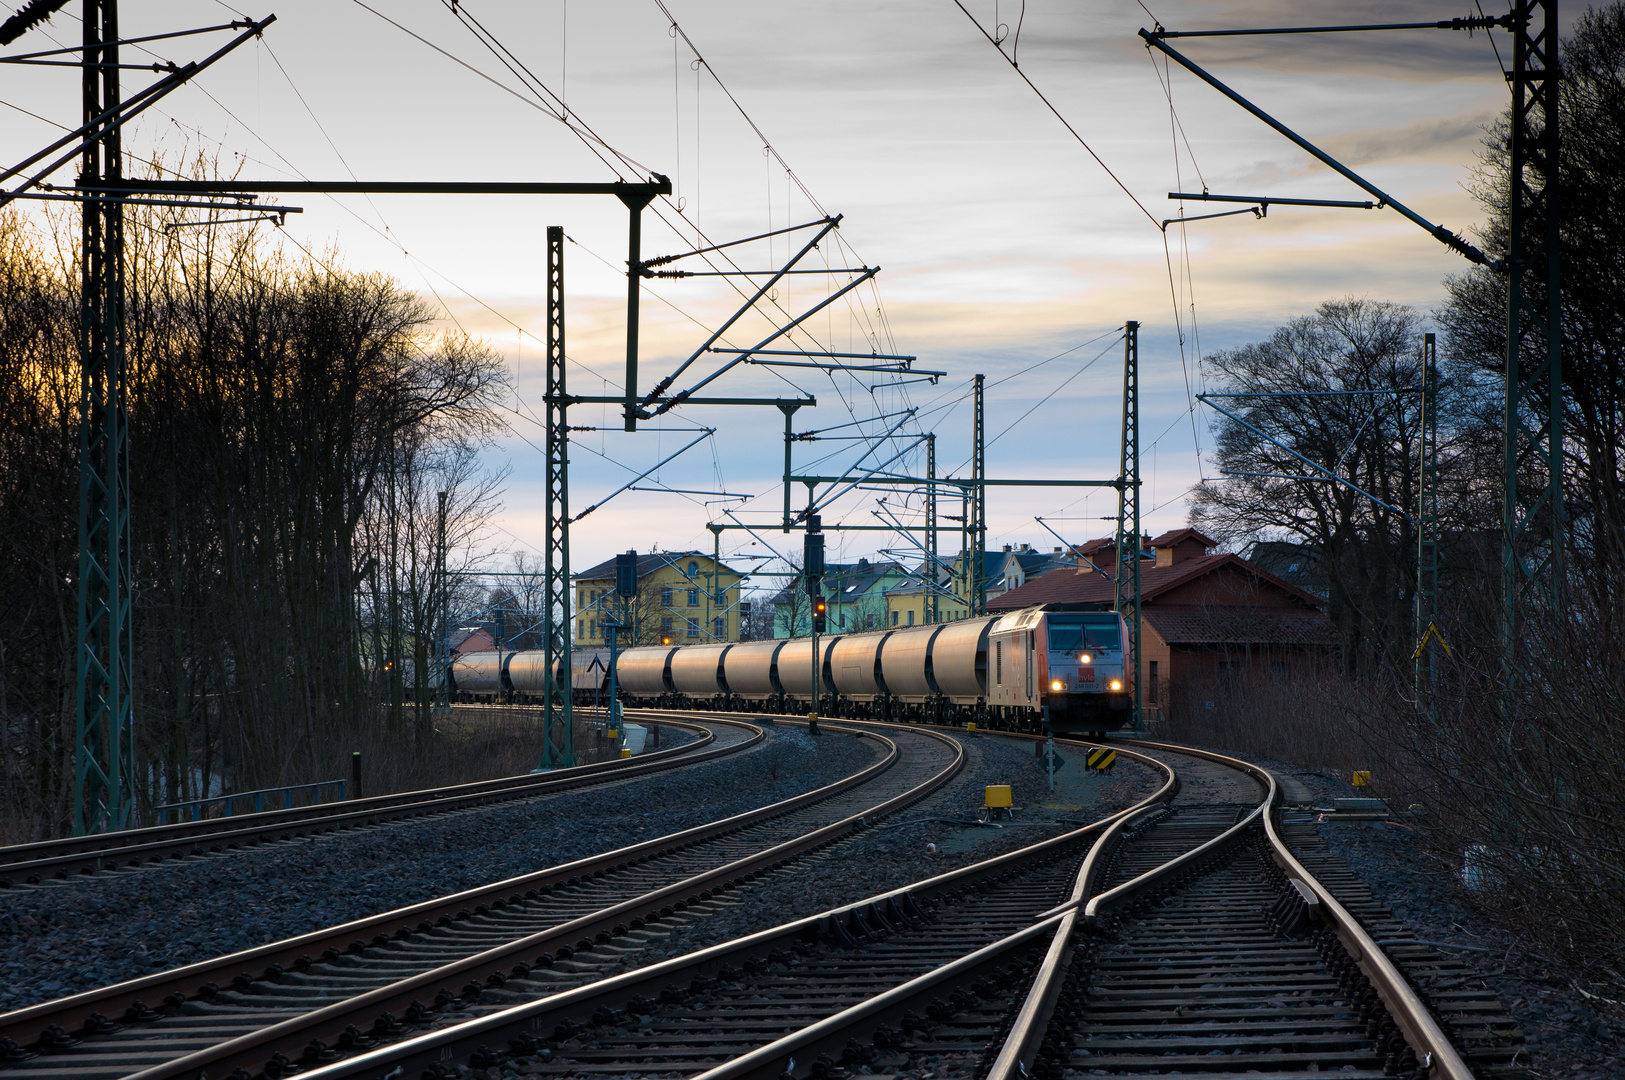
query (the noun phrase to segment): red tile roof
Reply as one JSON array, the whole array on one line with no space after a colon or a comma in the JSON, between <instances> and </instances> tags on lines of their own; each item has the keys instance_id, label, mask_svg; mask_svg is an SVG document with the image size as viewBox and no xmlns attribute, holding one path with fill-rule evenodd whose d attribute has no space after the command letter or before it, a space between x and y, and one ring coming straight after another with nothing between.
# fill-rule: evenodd
<instances>
[{"instance_id":1,"label":"red tile roof","mask_svg":"<svg viewBox=\"0 0 1625 1080\"><path fill-rule=\"evenodd\" d=\"M1147 606L1143 618L1168 645L1269 645L1323 647L1336 645L1339 639L1334 624L1321 612L1267 607L1163 607Z\"/></svg>"},{"instance_id":2,"label":"red tile roof","mask_svg":"<svg viewBox=\"0 0 1625 1080\"><path fill-rule=\"evenodd\" d=\"M1080 574L1071 569L1062 569L1047 574L990 600L987 607L990 612L1013 610L1043 604L1110 604L1114 598L1114 583L1110 576L1095 572ZM1141 562L1141 603L1152 603L1157 596L1200 576L1228 566L1239 567L1247 574L1282 591L1303 604L1306 609L1318 611L1318 602L1307 593L1231 553L1190 558L1169 566L1157 567Z\"/></svg>"},{"instance_id":3,"label":"red tile roof","mask_svg":"<svg viewBox=\"0 0 1625 1080\"><path fill-rule=\"evenodd\" d=\"M1216 547L1218 542L1189 527L1166 532L1150 541L1150 546L1154 548L1163 547L1170 547L1186 539L1198 541L1206 548Z\"/></svg>"}]
</instances>

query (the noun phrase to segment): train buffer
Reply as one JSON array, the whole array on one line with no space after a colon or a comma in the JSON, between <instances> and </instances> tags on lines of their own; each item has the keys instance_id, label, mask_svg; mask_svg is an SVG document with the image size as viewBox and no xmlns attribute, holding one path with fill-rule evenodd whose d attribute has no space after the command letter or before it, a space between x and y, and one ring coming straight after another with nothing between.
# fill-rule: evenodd
<instances>
[{"instance_id":1,"label":"train buffer","mask_svg":"<svg viewBox=\"0 0 1625 1080\"><path fill-rule=\"evenodd\" d=\"M1098 747L1090 750L1086 759L1087 766L1093 773L1108 773L1115 766L1116 755L1115 749Z\"/></svg>"}]
</instances>

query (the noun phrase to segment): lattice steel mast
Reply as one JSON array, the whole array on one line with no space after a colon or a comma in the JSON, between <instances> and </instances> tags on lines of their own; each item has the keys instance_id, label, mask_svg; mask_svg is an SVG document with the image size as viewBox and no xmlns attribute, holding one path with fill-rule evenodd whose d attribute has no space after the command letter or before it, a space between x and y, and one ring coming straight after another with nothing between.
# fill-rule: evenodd
<instances>
[{"instance_id":1,"label":"lattice steel mast","mask_svg":"<svg viewBox=\"0 0 1625 1080\"><path fill-rule=\"evenodd\" d=\"M926 624L936 624L939 620L937 561L937 496L936 485L935 434L930 432L927 436L927 475L925 517L926 549L925 570L926 574L924 604L924 616Z\"/></svg>"},{"instance_id":2,"label":"lattice steel mast","mask_svg":"<svg viewBox=\"0 0 1625 1080\"><path fill-rule=\"evenodd\" d=\"M1141 721L1141 629L1140 618L1141 596L1141 537L1138 408L1138 322L1129 320L1125 325L1125 338L1122 434L1120 452L1119 492L1115 557L1118 563L1114 584L1114 609L1124 617L1128 638L1125 647L1125 670L1130 679L1131 695L1130 727L1138 729Z\"/></svg>"},{"instance_id":3,"label":"lattice steel mast","mask_svg":"<svg viewBox=\"0 0 1625 1080\"><path fill-rule=\"evenodd\" d=\"M130 547L127 391L124 319L123 200L110 191L104 197L84 202L82 217L80 336L81 370L76 754L72 828L76 835L132 826L135 790L132 626L130 596ZM83 0L82 121L90 125L120 104L117 0ZM118 188L122 179L121 130L117 122L104 122L94 138L87 139L81 157L81 181Z\"/></svg>"},{"instance_id":4,"label":"lattice steel mast","mask_svg":"<svg viewBox=\"0 0 1625 1080\"><path fill-rule=\"evenodd\" d=\"M545 669L543 703L544 736L541 769L574 766L571 678L571 609L569 567L568 443L564 309L563 227L548 226L546 236L547 305L545 406L546 412L546 487L543 637Z\"/></svg>"},{"instance_id":5,"label":"lattice steel mast","mask_svg":"<svg viewBox=\"0 0 1625 1080\"><path fill-rule=\"evenodd\" d=\"M1437 402L1438 382L1434 333L1425 333L1422 346L1422 391L1420 457L1418 475L1418 575L1415 610L1415 635L1418 645L1415 660L1415 686L1419 702L1431 686L1434 666L1433 651L1424 647L1429 629L1435 625L1438 614L1438 519Z\"/></svg>"},{"instance_id":6,"label":"lattice steel mast","mask_svg":"<svg viewBox=\"0 0 1625 1080\"><path fill-rule=\"evenodd\" d=\"M986 577L984 553L986 538L985 499L984 375L977 373L974 377L973 441L972 456L972 484L968 492L969 501L966 525L969 554L969 594L967 598L973 617L986 613Z\"/></svg>"},{"instance_id":7,"label":"lattice steel mast","mask_svg":"<svg viewBox=\"0 0 1625 1080\"><path fill-rule=\"evenodd\" d=\"M1534 595L1554 610L1561 602L1564 570L1563 427L1559 211L1558 196L1559 140L1558 0L1517 0L1512 9L1513 58L1506 266L1508 274L1504 431L1503 568L1505 587L1504 635L1508 646L1515 638L1516 608ZM1523 360L1526 326L1533 339L1531 364Z\"/></svg>"}]
</instances>

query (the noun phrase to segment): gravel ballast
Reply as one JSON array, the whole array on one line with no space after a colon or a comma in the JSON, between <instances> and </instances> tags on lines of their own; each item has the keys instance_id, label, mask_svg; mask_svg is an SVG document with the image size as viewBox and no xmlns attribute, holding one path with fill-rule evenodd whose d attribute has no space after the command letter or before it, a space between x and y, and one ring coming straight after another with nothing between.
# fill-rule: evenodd
<instances>
[{"instance_id":1,"label":"gravel ballast","mask_svg":"<svg viewBox=\"0 0 1625 1080\"><path fill-rule=\"evenodd\" d=\"M1067 763L1059 771L1054 795L1029 741L984 734L963 739L968 754L965 768L942 789L876 826L792 864L793 874L766 878L736 891L737 902L695 925L678 931L662 945L627 957L620 967L631 967L686 953L847 904L1044 840L1096 819L1152 793L1161 783L1161 773L1121 758L1111 775L1086 778L1082 750L1059 747ZM987 785L1010 784L1016 810L1010 822L976 823Z\"/></svg>"},{"instance_id":2,"label":"gravel ballast","mask_svg":"<svg viewBox=\"0 0 1625 1080\"><path fill-rule=\"evenodd\" d=\"M777 726L763 745L710 763L530 801L304 839L8 893L0 910L0 1011L6 1011L195 962L563 863L706 823L812 790L864 768L880 757L878 743L849 736L814 738L795 728Z\"/></svg>"}]
</instances>

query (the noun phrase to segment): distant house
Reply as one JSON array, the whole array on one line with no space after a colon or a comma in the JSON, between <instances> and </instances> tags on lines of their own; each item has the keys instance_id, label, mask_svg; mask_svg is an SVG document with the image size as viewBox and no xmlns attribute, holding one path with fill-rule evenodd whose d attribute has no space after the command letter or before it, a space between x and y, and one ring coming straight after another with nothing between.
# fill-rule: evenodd
<instances>
[{"instance_id":1,"label":"distant house","mask_svg":"<svg viewBox=\"0 0 1625 1080\"><path fill-rule=\"evenodd\" d=\"M1177 700L1179 689L1211 678L1224 679L1251 671L1284 675L1333 663L1339 635L1313 595L1235 554L1208 554L1215 541L1190 528L1169 531L1148 542L1156 558L1141 560L1142 661L1145 690L1141 700L1153 708ZM1114 603L1115 540L1104 539L1081 546L1090 559L1074 569L1056 570L988 602L990 613L1046 603L1074 610L1109 610Z\"/></svg>"},{"instance_id":2,"label":"distant house","mask_svg":"<svg viewBox=\"0 0 1625 1080\"><path fill-rule=\"evenodd\" d=\"M450 634L450 653L453 658L472 653L494 651L496 647L495 635L491 628L482 626L458 628Z\"/></svg>"},{"instance_id":3,"label":"distant house","mask_svg":"<svg viewBox=\"0 0 1625 1080\"><path fill-rule=\"evenodd\" d=\"M885 627L888 617L887 595L890 590L910 579L909 572L900 564L887 560L872 562L865 557L853 563L826 563L821 588L827 603L826 624L830 632L854 632ZM773 598L774 615L773 634L776 639L810 634L810 609L803 579L797 576Z\"/></svg>"},{"instance_id":4,"label":"distant house","mask_svg":"<svg viewBox=\"0 0 1625 1080\"><path fill-rule=\"evenodd\" d=\"M739 585L744 576L700 551L648 552L637 556L637 595L623 607L615 592L616 561L613 557L573 576L575 588L575 644L588 647L607 644L609 621L616 616L625 616L617 638L622 645L659 643L686 644L739 641L740 620Z\"/></svg>"},{"instance_id":5,"label":"distant house","mask_svg":"<svg viewBox=\"0 0 1625 1080\"><path fill-rule=\"evenodd\" d=\"M1261 540L1252 542L1245 550L1244 556L1249 563L1283 580L1324 601L1330 592L1319 554L1308 544L1279 540Z\"/></svg>"}]
</instances>

